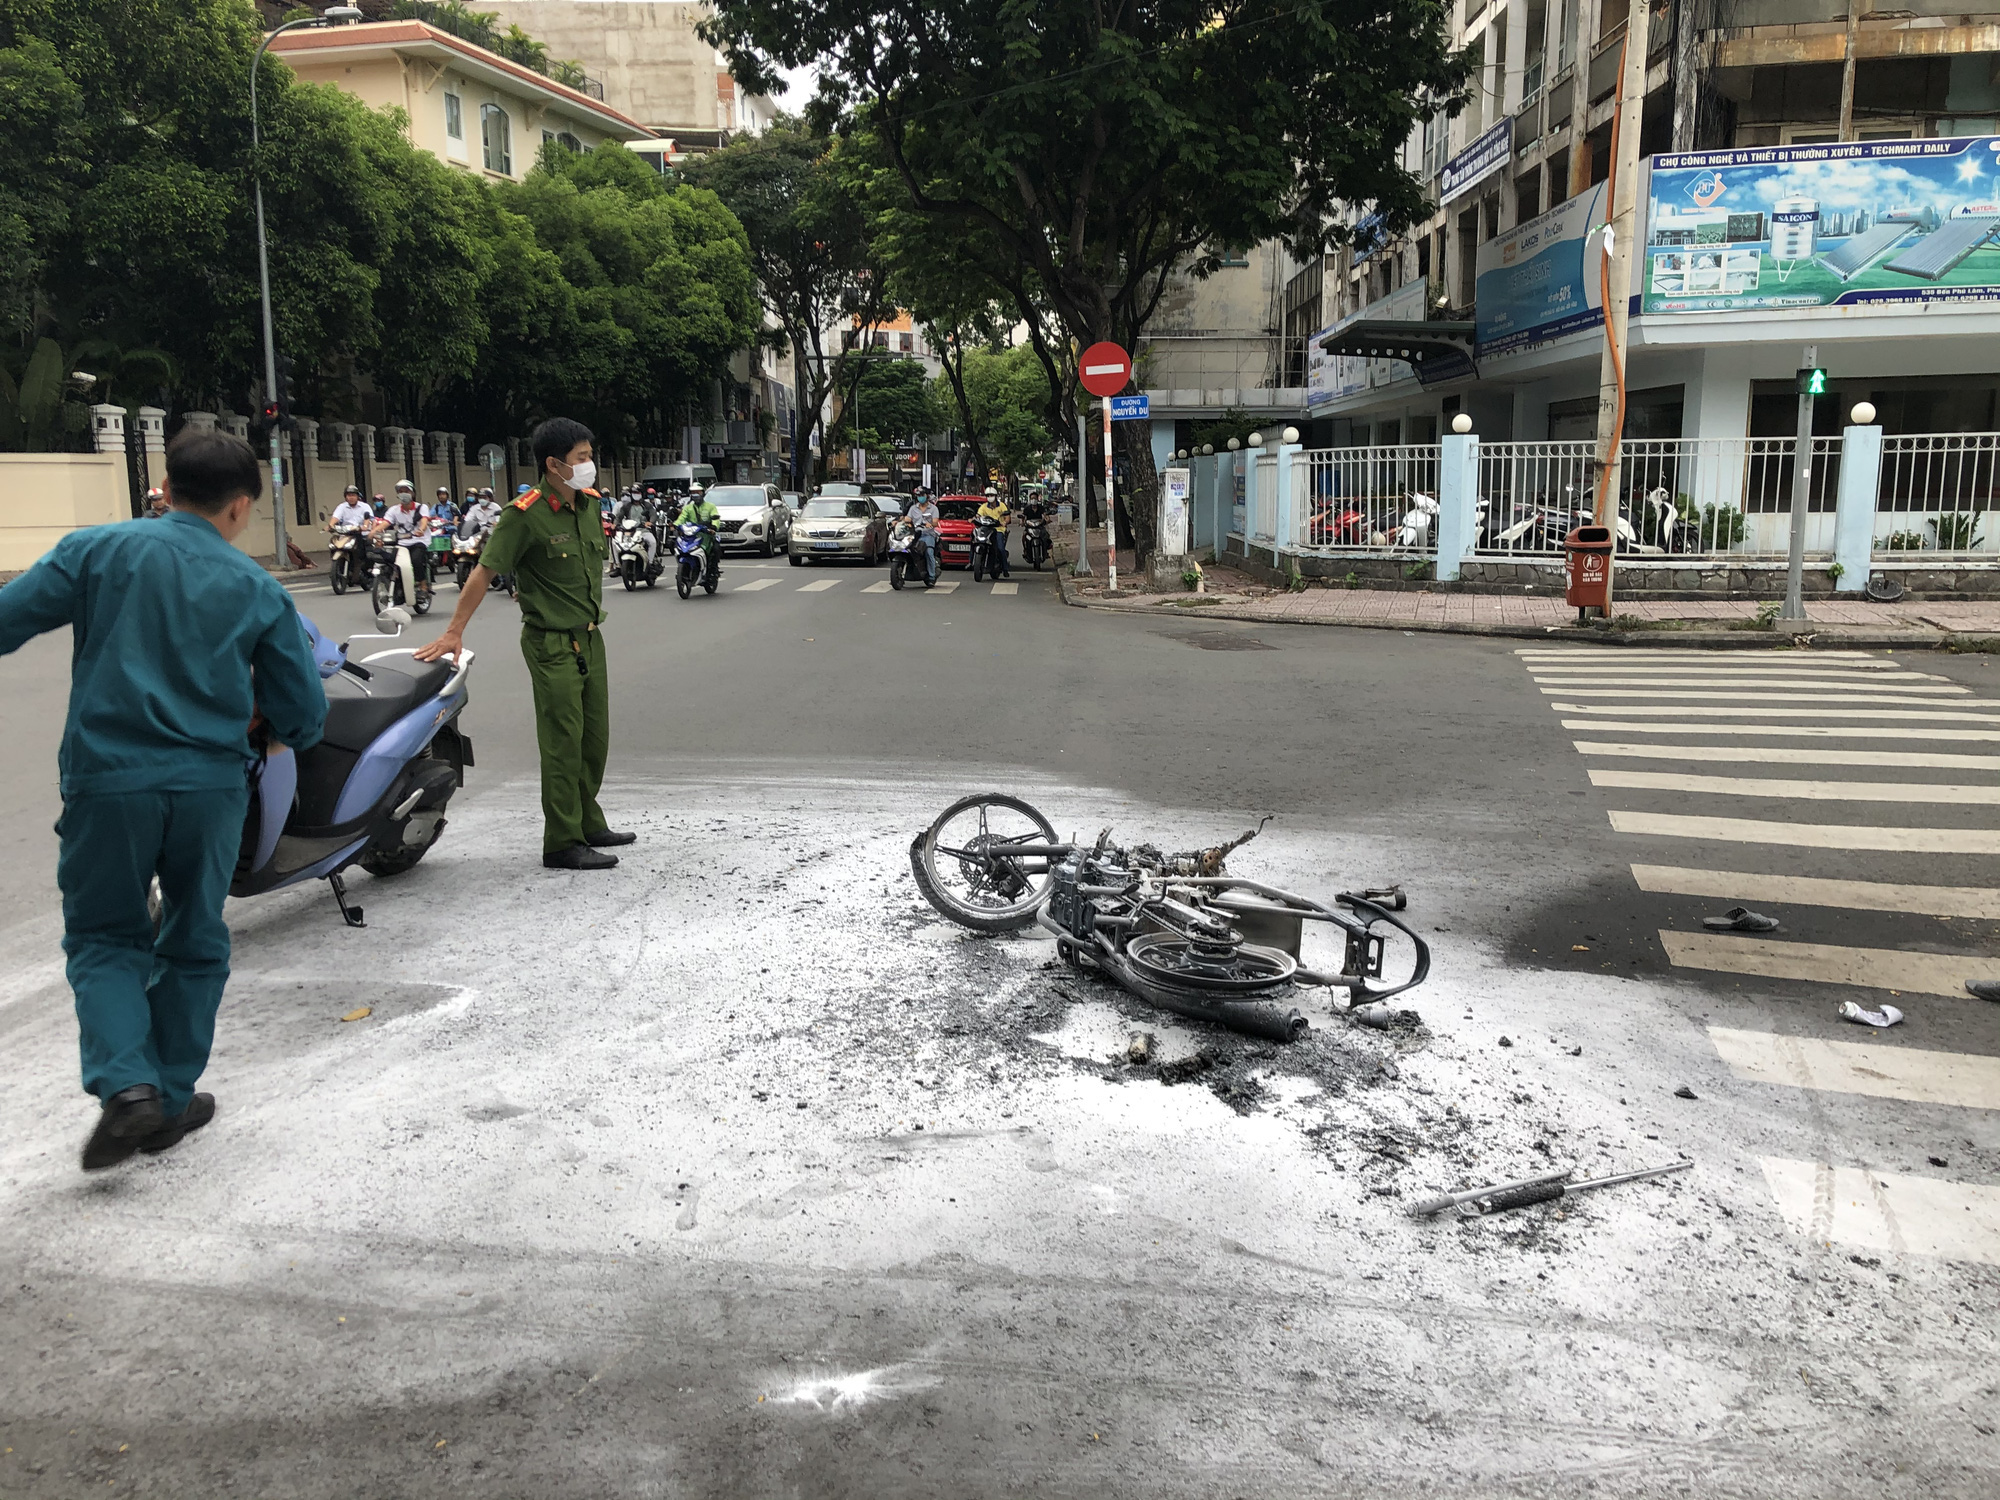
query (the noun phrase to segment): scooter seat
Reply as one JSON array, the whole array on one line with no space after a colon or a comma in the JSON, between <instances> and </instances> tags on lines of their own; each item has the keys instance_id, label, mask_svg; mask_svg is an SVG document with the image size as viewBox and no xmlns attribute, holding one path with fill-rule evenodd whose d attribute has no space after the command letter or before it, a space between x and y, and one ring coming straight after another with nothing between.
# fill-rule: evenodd
<instances>
[{"instance_id":1,"label":"scooter seat","mask_svg":"<svg viewBox=\"0 0 2000 1500\"><path fill-rule=\"evenodd\" d=\"M449 679L453 668L446 662L420 663L407 656L365 664L369 678L365 681L345 671L326 680L328 710L323 739L328 745L358 753L364 750L392 724L438 693Z\"/></svg>"}]
</instances>

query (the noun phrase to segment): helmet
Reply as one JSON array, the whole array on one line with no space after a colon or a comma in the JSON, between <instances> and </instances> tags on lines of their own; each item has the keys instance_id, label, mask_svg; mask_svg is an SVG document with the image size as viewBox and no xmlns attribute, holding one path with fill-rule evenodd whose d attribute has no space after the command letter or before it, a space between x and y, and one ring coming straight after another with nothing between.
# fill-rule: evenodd
<instances>
[{"instance_id":1,"label":"helmet","mask_svg":"<svg viewBox=\"0 0 2000 1500\"><path fill-rule=\"evenodd\" d=\"M436 494L447 499L451 498L451 491L448 485L439 485L436 490Z\"/></svg>"},{"instance_id":2,"label":"helmet","mask_svg":"<svg viewBox=\"0 0 2000 1500\"><path fill-rule=\"evenodd\" d=\"M405 493L414 494L414 484L407 479L396 481L394 488L399 497Z\"/></svg>"},{"instance_id":3,"label":"helmet","mask_svg":"<svg viewBox=\"0 0 2000 1500\"><path fill-rule=\"evenodd\" d=\"M518 495L527 493L531 490L532 486L526 483L523 483L517 486L516 494Z\"/></svg>"},{"instance_id":4,"label":"helmet","mask_svg":"<svg viewBox=\"0 0 2000 1500\"><path fill-rule=\"evenodd\" d=\"M494 498L494 491L492 487L482 487L478 493L482 500L489 500Z\"/></svg>"},{"instance_id":5,"label":"helmet","mask_svg":"<svg viewBox=\"0 0 2000 1500\"><path fill-rule=\"evenodd\" d=\"M997 489L990 485L985 488L984 493L987 496L997 496Z\"/></svg>"},{"instance_id":6,"label":"helmet","mask_svg":"<svg viewBox=\"0 0 2000 1500\"><path fill-rule=\"evenodd\" d=\"M362 493L358 485L350 484L345 487L344 496L353 497L358 500Z\"/></svg>"}]
</instances>

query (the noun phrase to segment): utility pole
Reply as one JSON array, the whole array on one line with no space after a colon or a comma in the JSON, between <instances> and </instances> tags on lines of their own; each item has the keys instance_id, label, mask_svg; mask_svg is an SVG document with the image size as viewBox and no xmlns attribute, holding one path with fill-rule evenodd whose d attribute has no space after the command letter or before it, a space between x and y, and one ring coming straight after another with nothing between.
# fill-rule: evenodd
<instances>
[{"instance_id":1,"label":"utility pole","mask_svg":"<svg viewBox=\"0 0 2000 1500\"><path fill-rule=\"evenodd\" d=\"M1610 175L1606 185L1606 222L1600 283L1605 321L1605 341L1601 361L1596 457L1599 479L1594 520L1616 533L1621 472L1619 456L1625 405L1624 363L1633 259L1637 237L1640 139L1650 21L1649 0L1630 0L1625 38L1621 44L1620 83L1612 120ZM1616 568L1608 568L1605 616L1610 616L1610 591Z\"/></svg>"},{"instance_id":2,"label":"utility pole","mask_svg":"<svg viewBox=\"0 0 2000 1500\"><path fill-rule=\"evenodd\" d=\"M1843 142L1853 141L1853 109L1856 69L1856 51L1858 24L1865 0L1848 0L1845 30L1843 67L1838 126L1838 139Z\"/></svg>"},{"instance_id":3,"label":"utility pole","mask_svg":"<svg viewBox=\"0 0 2000 1500\"><path fill-rule=\"evenodd\" d=\"M1077 556L1072 569L1073 576L1091 576L1091 569L1088 561L1087 522L1089 486L1088 461L1087 412L1083 403L1080 399L1077 404L1077 505L1078 545Z\"/></svg>"},{"instance_id":4,"label":"utility pole","mask_svg":"<svg viewBox=\"0 0 2000 1500\"><path fill-rule=\"evenodd\" d=\"M1687 152L1695 149L1698 105L1698 67L1697 60L1699 32L1698 8L1703 0L1679 0L1675 8L1675 30L1673 60L1674 104L1672 130L1672 151Z\"/></svg>"},{"instance_id":5,"label":"utility pole","mask_svg":"<svg viewBox=\"0 0 2000 1500\"><path fill-rule=\"evenodd\" d=\"M1776 623L1778 629L1804 630L1808 625L1802 595L1803 557L1811 493L1813 422L1816 396L1825 388L1825 372L1817 368L1818 346L1805 346L1798 376L1798 403L1789 535L1786 594L1782 615Z\"/></svg>"}]
</instances>

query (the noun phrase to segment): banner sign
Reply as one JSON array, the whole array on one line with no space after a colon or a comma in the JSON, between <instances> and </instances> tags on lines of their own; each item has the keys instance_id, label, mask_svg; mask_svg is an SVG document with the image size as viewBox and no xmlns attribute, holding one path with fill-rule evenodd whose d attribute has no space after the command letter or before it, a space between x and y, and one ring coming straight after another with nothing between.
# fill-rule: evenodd
<instances>
[{"instance_id":1,"label":"banner sign","mask_svg":"<svg viewBox=\"0 0 2000 1500\"><path fill-rule=\"evenodd\" d=\"M1512 147L1512 119L1504 120L1481 135L1445 164L1439 176L1439 199L1441 207L1466 194L1509 159Z\"/></svg>"},{"instance_id":2,"label":"banner sign","mask_svg":"<svg viewBox=\"0 0 2000 1500\"><path fill-rule=\"evenodd\" d=\"M1832 144L1657 155L1653 160L1640 309L1647 314L1799 309L1868 304L2000 300L2000 136Z\"/></svg>"},{"instance_id":3,"label":"banner sign","mask_svg":"<svg viewBox=\"0 0 2000 1500\"><path fill-rule=\"evenodd\" d=\"M1390 319L1422 322L1424 317L1426 282L1415 281L1320 330L1309 340L1306 406L1312 411L1333 401L1409 377L1411 369L1406 361L1328 355L1321 352L1321 341L1358 322Z\"/></svg>"},{"instance_id":4,"label":"banner sign","mask_svg":"<svg viewBox=\"0 0 2000 1500\"><path fill-rule=\"evenodd\" d=\"M1149 419L1149 394L1110 397L1110 417L1112 421Z\"/></svg>"},{"instance_id":5,"label":"banner sign","mask_svg":"<svg viewBox=\"0 0 2000 1500\"><path fill-rule=\"evenodd\" d=\"M1605 185L1600 183L1553 209L1477 247L1475 340L1481 358L1519 350L1597 325L1602 319L1600 250L1591 238L1605 223Z\"/></svg>"}]
</instances>

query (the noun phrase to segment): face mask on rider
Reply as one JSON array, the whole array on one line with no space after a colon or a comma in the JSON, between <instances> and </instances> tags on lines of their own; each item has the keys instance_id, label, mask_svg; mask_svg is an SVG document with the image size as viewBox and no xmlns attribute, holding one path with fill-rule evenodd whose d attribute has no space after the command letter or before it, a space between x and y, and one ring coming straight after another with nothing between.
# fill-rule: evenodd
<instances>
[{"instance_id":1,"label":"face mask on rider","mask_svg":"<svg viewBox=\"0 0 2000 1500\"><path fill-rule=\"evenodd\" d=\"M584 490L593 488L596 477L596 466L592 460L583 460L573 467L568 482L573 489Z\"/></svg>"}]
</instances>

